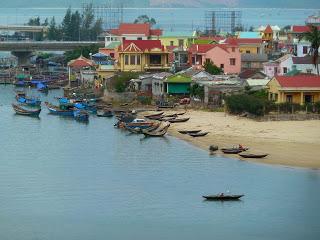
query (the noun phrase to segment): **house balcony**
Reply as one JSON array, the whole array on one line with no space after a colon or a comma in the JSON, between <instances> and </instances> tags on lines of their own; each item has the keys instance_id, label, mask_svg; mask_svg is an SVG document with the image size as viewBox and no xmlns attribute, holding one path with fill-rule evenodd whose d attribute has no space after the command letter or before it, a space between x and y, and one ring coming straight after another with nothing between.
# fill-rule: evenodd
<instances>
[{"instance_id":1,"label":"house balcony","mask_svg":"<svg viewBox=\"0 0 320 240\"><path fill-rule=\"evenodd\" d=\"M170 69L170 66L167 64L145 64L144 69L147 70L166 70Z\"/></svg>"}]
</instances>

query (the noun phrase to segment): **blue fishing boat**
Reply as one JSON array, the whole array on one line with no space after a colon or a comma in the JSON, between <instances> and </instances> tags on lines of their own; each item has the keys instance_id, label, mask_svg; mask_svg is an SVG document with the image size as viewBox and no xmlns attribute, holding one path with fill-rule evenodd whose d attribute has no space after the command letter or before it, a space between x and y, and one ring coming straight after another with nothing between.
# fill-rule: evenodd
<instances>
[{"instance_id":1,"label":"blue fishing boat","mask_svg":"<svg viewBox=\"0 0 320 240\"><path fill-rule=\"evenodd\" d=\"M83 110L74 110L73 113L74 118L78 121L87 122L89 120L89 116L88 112L87 112Z\"/></svg>"},{"instance_id":2,"label":"blue fishing boat","mask_svg":"<svg viewBox=\"0 0 320 240\"><path fill-rule=\"evenodd\" d=\"M125 124L125 127L128 129L147 129L153 126L156 123L150 122L145 121L147 120L141 119L134 119L133 121Z\"/></svg>"},{"instance_id":3,"label":"blue fishing boat","mask_svg":"<svg viewBox=\"0 0 320 240\"><path fill-rule=\"evenodd\" d=\"M59 107L51 104L47 102L45 102L46 105L50 113L56 115L64 116L68 116L72 117L74 116L73 112L74 112L73 108L66 109L62 109Z\"/></svg>"},{"instance_id":4,"label":"blue fishing boat","mask_svg":"<svg viewBox=\"0 0 320 240\"><path fill-rule=\"evenodd\" d=\"M24 104L30 106L37 106L37 107L41 105L41 100L37 98L29 97L28 98L24 92L17 92L16 97L16 99L20 104Z\"/></svg>"}]
</instances>

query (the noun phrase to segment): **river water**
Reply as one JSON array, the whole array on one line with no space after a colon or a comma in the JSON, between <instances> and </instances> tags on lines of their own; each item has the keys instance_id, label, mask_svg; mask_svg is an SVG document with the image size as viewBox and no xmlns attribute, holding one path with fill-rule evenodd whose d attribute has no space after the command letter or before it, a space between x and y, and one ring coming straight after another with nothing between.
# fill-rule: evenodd
<instances>
[{"instance_id":1,"label":"river water","mask_svg":"<svg viewBox=\"0 0 320 240\"><path fill-rule=\"evenodd\" d=\"M320 239L320 212L319 208L320 196L320 171L270 166L211 156L207 153L172 137L145 139L137 135L132 135L112 127L116 119L108 119L91 116L89 124L82 124L72 120L49 115L44 106L39 119L15 115L10 105L14 100L14 87L1 85L0 93L0 240L30 240L39 239L43 240L134 239L208 239L298 239ZM244 193L245 197L240 202L206 202L202 200L202 194L212 194L228 190L235 193ZM55 96L61 95L61 91L53 91L48 96L34 92L43 99L52 101Z\"/></svg>"}]
</instances>

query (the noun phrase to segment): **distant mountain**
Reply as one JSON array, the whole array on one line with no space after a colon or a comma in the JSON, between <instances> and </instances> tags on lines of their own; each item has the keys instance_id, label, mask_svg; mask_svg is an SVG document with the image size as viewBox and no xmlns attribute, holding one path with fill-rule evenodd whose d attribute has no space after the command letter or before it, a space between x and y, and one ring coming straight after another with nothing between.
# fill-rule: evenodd
<instances>
[{"instance_id":1,"label":"distant mountain","mask_svg":"<svg viewBox=\"0 0 320 240\"><path fill-rule=\"evenodd\" d=\"M259 8L305 8L320 9L320 0L302 0L298 1L294 0L111 0L115 5L122 4L126 7L244 7L248 8L252 7ZM12 0L8 1L1 1L1 8L12 7L10 8L37 7L53 7L58 8L71 6L72 7L81 7L82 2L92 2L97 5L105 4L108 0L52 0L48 1L42 0L28 0L27 2L23 0Z\"/></svg>"}]
</instances>

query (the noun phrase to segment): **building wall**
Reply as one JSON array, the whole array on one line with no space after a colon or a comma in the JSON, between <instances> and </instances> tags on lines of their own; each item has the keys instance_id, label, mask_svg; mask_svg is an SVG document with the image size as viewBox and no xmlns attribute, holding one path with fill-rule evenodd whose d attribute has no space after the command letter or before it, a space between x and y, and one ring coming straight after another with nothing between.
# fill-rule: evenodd
<instances>
[{"instance_id":1,"label":"building wall","mask_svg":"<svg viewBox=\"0 0 320 240\"><path fill-rule=\"evenodd\" d=\"M240 48L240 53L247 53L248 50L250 52L248 53L255 54L261 53L263 52L263 48L262 46L254 45L240 45L239 50Z\"/></svg>"},{"instance_id":2,"label":"building wall","mask_svg":"<svg viewBox=\"0 0 320 240\"><path fill-rule=\"evenodd\" d=\"M207 52L203 57L202 55L202 63L204 63L207 59L211 59L215 65L219 67L223 64L224 66L224 73L233 74L239 74L241 71L241 55L238 47L234 48L235 52L232 52L232 47L228 48L229 52L227 52L219 47L215 47ZM236 60L235 65L230 65L230 59L232 58Z\"/></svg>"},{"instance_id":3,"label":"building wall","mask_svg":"<svg viewBox=\"0 0 320 240\"><path fill-rule=\"evenodd\" d=\"M278 70L278 75L284 75L290 71L292 70L292 64L293 66L292 58L291 56L289 57L283 61L281 62L280 62ZM288 70L286 71L285 72L285 67Z\"/></svg>"},{"instance_id":4,"label":"building wall","mask_svg":"<svg viewBox=\"0 0 320 240\"><path fill-rule=\"evenodd\" d=\"M312 64L297 64L293 65L295 66L298 71L299 69L302 73L306 73L317 74L317 72L316 67ZM310 71L311 69L311 73Z\"/></svg>"},{"instance_id":5,"label":"building wall","mask_svg":"<svg viewBox=\"0 0 320 240\"><path fill-rule=\"evenodd\" d=\"M264 68L263 72L270 78L274 77L276 75L279 68L279 64L277 63L267 63L263 65L263 70Z\"/></svg>"},{"instance_id":6,"label":"building wall","mask_svg":"<svg viewBox=\"0 0 320 240\"><path fill-rule=\"evenodd\" d=\"M166 37L160 36L160 38L162 45L167 46L179 46L179 40L183 40L183 48L185 48L189 47L189 46L192 41L193 40L187 37ZM173 45L170 43L173 42Z\"/></svg>"}]
</instances>

